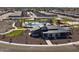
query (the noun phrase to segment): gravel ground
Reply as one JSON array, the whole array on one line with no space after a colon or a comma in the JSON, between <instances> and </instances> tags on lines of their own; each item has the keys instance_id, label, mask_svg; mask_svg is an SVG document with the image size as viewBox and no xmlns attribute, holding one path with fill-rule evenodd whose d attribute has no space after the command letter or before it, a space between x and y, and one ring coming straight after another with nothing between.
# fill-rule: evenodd
<instances>
[{"instance_id":1,"label":"gravel ground","mask_svg":"<svg viewBox=\"0 0 79 59\"><path fill-rule=\"evenodd\" d=\"M2 20L4 21L0 21L0 33L3 33L8 31L14 27L12 27L13 21L9 20Z\"/></svg>"}]
</instances>

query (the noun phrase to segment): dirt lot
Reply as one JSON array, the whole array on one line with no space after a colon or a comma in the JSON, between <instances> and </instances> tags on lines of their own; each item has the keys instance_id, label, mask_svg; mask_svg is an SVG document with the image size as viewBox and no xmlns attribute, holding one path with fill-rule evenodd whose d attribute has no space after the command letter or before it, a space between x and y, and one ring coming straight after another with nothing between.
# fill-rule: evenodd
<instances>
[{"instance_id":1,"label":"dirt lot","mask_svg":"<svg viewBox=\"0 0 79 59\"><path fill-rule=\"evenodd\" d=\"M12 27L13 21L9 20L2 20L4 21L0 21L0 33L2 33L6 32L11 29L14 27Z\"/></svg>"}]
</instances>

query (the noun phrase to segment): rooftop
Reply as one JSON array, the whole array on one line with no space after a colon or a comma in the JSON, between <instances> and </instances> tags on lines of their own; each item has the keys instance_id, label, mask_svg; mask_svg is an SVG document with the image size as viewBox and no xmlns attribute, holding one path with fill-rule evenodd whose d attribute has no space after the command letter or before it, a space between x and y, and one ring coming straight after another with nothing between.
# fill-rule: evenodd
<instances>
[{"instance_id":1,"label":"rooftop","mask_svg":"<svg viewBox=\"0 0 79 59\"><path fill-rule=\"evenodd\" d=\"M42 32L45 33L66 33L70 31L62 30L49 30L51 31Z\"/></svg>"}]
</instances>

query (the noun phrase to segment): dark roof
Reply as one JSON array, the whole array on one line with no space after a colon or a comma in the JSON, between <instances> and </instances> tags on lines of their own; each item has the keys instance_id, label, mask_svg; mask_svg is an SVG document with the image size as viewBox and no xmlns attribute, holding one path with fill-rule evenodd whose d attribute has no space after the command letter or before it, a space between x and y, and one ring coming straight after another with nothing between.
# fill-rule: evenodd
<instances>
[{"instance_id":1,"label":"dark roof","mask_svg":"<svg viewBox=\"0 0 79 59\"><path fill-rule=\"evenodd\" d=\"M70 31L62 30L49 30L51 31L42 32L45 33L66 33Z\"/></svg>"},{"instance_id":2,"label":"dark roof","mask_svg":"<svg viewBox=\"0 0 79 59\"><path fill-rule=\"evenodd\" d=\"M54 26L50 25L52 26L47 26L48 31L42 33L59 33L70 32L68 31L69 29L68 30L62 27L58 26Z\"/></svg>"},{"instance_id":3,"label":"dark roof","mask_svg":"<svg viewBox=\"0 0 79 59\"><path fill-rule=\"evenodd\" d=\"M48 30L53 29L57 29L62 28L60 26L56 26L50 25L52 26L47 26Z\"/></svg>"}]
</instances>

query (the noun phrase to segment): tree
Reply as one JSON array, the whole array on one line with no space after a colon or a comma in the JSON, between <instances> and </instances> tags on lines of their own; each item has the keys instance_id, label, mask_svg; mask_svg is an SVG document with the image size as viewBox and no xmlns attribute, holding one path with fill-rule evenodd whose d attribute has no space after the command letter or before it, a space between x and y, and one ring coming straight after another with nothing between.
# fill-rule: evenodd
<instances>
[{"instance_id":1,"label":"tree","mask_svg":"<svg viewBox=\"0 0 79 59\"><path fill-rule=\"evenodd\" d=\"M65 17L61 18L64 19L62 21L66 23L66 22L71 21L69 18Z\"/></svg>"},{"instance_id":2,"label":"tree","mask_svg":"<svg viewBox=\"0 0 79 59\"><path fill-rule=\"evenodd\" d=\"M59 19L56 18L58 17L53 17L51 21L50 22L54 24L60 25L61 24L61 20Z\"/></svg>"}]
</instances>

